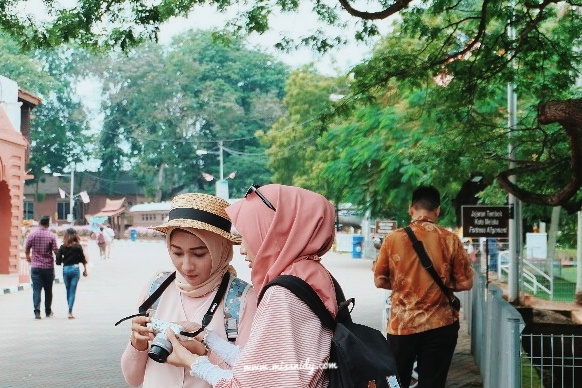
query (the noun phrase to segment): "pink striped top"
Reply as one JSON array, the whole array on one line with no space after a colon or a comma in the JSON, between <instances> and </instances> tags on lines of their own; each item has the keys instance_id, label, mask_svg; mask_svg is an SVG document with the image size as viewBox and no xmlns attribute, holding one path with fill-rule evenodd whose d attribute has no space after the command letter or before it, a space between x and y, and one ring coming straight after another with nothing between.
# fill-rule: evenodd
<instances>
[{"instance_id":1,"label":"pink striped top","mask_svg":"<svg viewBox=\"0 0 582 388\"><path fill-rule=\"evenodd\" d=\"M328 363L332 336L333 332L323 327L319 319L306 304L285 288L278 286L272 286L265 293L256 313L249 338L240 356L232 369L233 377L227 380L223 379L216 384L214 388L241 387L247 388L254 387L323 388L329 385L324 369L319 366Z\"/></svg>"}]
</instances>

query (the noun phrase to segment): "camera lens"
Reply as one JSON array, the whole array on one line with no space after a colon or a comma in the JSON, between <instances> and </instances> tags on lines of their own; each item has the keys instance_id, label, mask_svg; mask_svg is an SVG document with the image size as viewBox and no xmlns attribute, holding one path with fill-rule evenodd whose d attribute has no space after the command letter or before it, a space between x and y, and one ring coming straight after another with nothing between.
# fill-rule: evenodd
<instances>
[{"instance_id":1,"label":"camera lens","mask_svg":"<svg viewBox=\"0 0 582 388\"><path fill-rule=\"evenodd\" d=\"M157 362L162 363L166 362L167 358L172 351L172 346L168 339L167 339L165 335L160 333L154 339L151 344L150 350L148 354L150 358Z\"/></svg>"}]
</instances>

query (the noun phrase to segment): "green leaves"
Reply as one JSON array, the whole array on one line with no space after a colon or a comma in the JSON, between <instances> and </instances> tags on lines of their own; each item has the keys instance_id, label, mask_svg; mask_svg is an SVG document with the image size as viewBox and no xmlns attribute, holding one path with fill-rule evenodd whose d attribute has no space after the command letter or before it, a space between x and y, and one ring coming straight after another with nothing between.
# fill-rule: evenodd
<instances>
[{"instance_id":1,"label":"green leaves","mask_svg":"<svg viewBox=\"0 0 582 388\"><path fill-rule=\"evenodd\" d=\"M220 178L218 150L218 141L224 141L223 163L224 177L237 170L236 179L229 181L231 195L237 196L253 182L265 182L270 180L263 149L254 134L268 127L283 114L280 101L283 95L283 84L287 74L286 67L269 56L259 52L246 49L242 41L233 38L227 47L216 45L210 32L192 31L175 38L168 48L157 44L143 45L125 55L113 55L99 73L104 80L106 100L104 108L106 124L101 139L102 170L114 172L117 167L129 165L140 181L150 188L149 193L161 200L168 199L183 190L214 192L214 183L206 183L201 176L202 172L213 175L216 180ZM209 151L204 156L196 155L197 150Z\"/></svg>"}]
</instances>

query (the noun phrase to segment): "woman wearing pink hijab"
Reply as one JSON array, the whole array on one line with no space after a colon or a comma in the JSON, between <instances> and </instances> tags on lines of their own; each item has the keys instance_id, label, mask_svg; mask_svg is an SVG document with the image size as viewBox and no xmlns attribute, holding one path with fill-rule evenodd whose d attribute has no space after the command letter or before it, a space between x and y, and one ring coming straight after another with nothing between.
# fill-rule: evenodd
<instances>
[{"instance_id":1,"label":"woman wearing pink hijab","mask_svg":"<svg viewBox=\"0 0 582 388\"><path fill-rule=\"evenodd\" d=\"M226 370L212 364L208 357L195 355L182 346L171 331L167 332L175 351L168 357L168 364L190 368L190 374L204 379L217 388L230 387L326 387L329 383L324 369L328 360L333 333L322 325L319 319L305 303L284 287L276 285L267 289L257 309L248 340L243 349L217 339L212 330L205 330L199 337L211 352L216 352L223 360L231 360L232 369ZM251 186L245 198L230 206L226 210L235 228L242 236L241 254L245 255L251 269L251 280L258 295L267 283L282 274L298 276L307 282L317 293L333 317L337 314L337 304L332 278L320 262L321 258L332 246L335 230L334 226L335 214L332 204L320 194L296 187L273 184L262 187Z\"/></svg>"}]
</instances>

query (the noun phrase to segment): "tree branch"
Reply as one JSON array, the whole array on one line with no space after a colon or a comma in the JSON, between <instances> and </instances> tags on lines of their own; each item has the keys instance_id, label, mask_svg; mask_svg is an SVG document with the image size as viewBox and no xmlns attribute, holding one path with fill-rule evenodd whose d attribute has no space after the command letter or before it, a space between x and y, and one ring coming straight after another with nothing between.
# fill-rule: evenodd
<instances>
[{"instance_id":1,"label":"tree branch","mask_svg":"<svg viewBox=\"0 0 582 388\"><path fill-rule=\"evenodd\" d=\"M347 0L339 0L340 5L351 15L365 20L378 20L385 19L408 7L412 0L399 0L395 1L392 5L385 9L381 11L375 12L366 12L357 10L351 6Z\"/></svg>"},{"instance_id":2,"label":"tree branch","mask_svg":"<svg viewBox=\"0 0 582 388\"><path fill-rule=\"evenodd\" d=\"M571 156L570 160L571 178L570 182L561 189L551 194L543 194L523 189L509 180L510 176L547 169L549 164L532 163L504 171L496 176L501 187L521 200L528 203L551 206L562 206L570 213L580 210L581 201L572 200L582 185L582 99L572 99L570 100L558 100L540 104L538 108L538 120L540 124L558 123L562 126L566 133L570 147Z\"/></svg>"}]
</instances>

